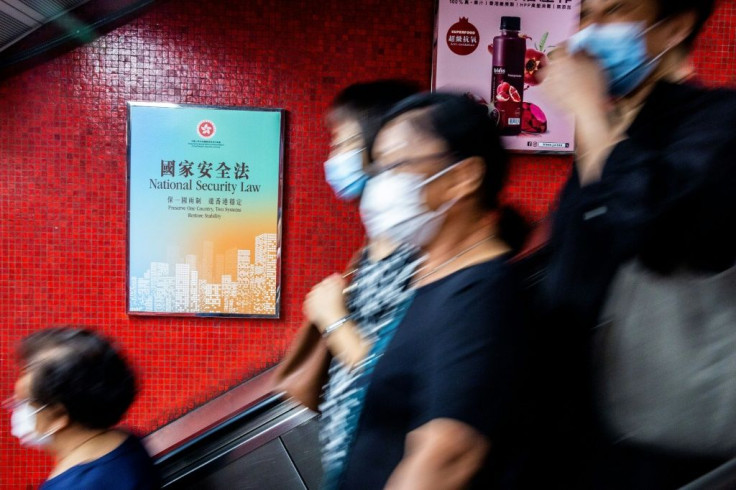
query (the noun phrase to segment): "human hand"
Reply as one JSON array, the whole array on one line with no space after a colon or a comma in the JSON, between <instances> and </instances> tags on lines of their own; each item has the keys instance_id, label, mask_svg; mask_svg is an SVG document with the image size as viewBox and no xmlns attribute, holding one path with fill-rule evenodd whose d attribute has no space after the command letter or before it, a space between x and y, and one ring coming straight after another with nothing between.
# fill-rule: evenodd
<instances>
[{"instance_id":1,"label":"human hand","mask_svg":"<svg viewBox=\"0 0 736 490\"><path fill-rule=\"evenodd\" d=\"M306 318L321 330L338 320L348 315L349 313L345 305L343 291L346 285L345 281L340 274L332 274L313 287L306 297L303 306L303 311Z\"/></svg>"},{"instance_id":2,"label":"human hand","mask_svg":"<svg viewBox=\"0 0 736 490\"><path fill-rule=\"evenodd\" d=\"M612 130L609 123L608 116L611 101L608 92L608 83L605 72L593 58L583 52L569 53L562 47L550 52L550 62L544 69L545 81L541 86L549 98L575 119L576 147L576 163L581 184L586 185L600 179L605 161L609 153L612 139Z\"/></svg>"},{"instance_id":3,"label":"human hand","mask_svg":"<svg viewBox=\"0 0 736 490\"><path fill-rule=\"evenodd\" d=\"M608 86L606 74L595 59L583 52L570 53L562 46L549 53L549 63L540 71L545 80L540 86L550 100L557 104L564 110L574 116L579 122L584 124L587 117L597 113L604 114L608 100Z\"/></svg>"}]
</instances>

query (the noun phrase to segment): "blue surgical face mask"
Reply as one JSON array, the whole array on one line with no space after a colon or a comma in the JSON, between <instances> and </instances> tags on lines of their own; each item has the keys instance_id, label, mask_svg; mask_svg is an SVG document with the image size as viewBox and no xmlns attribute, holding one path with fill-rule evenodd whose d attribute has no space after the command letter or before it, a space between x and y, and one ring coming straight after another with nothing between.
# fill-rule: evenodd
<instances>
[{"instance_id":1,"label":"blue surgical face mask","mask_svg":"<svg viewBox=\"0 0 736 490\"><path fill-rule=\"evenodd\" d=\"M619 22L607 24L592 24L570 37L567 42L567 52L572 53L583 51L596 58L608 76L608 91L611 96L618 97L627 95L640 85L652 72L656 68L655 64L666 51L653 58L647 54L646 33L658 24L646 28L645 22Z\"/></svg>"},{"instance_id":2,"label":"blue surgical face mask","mask_svg":"<svg viewBox=\"0 0 736 490\"><path fill-rule=\"evenodd\" d=\"M348 201L357 199L361 194L368 178L363 168L364 157L365 149L358 149L338 154L325 161L324 166L326 180L333 190L338 198Z\"/></svg>"}]
</instances>

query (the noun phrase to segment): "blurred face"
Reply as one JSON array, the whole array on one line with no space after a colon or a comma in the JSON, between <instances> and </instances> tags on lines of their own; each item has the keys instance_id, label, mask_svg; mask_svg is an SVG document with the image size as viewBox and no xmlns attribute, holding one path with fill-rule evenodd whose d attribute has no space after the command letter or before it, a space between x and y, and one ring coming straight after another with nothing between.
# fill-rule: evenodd
<instances>
[{"instance_id":1,"label":"blurred face","mask_svg":"<svg viewBox=\"0 0 736 490\"><path fill-rule=\"evenodd\" d=\"M14 386L14 392L13 401L16 406L24 402L28 403L32 411L35 412L35 432L40 435L54 433L61 429L65 423L60 417L59 410L51 407L47 407L32 399L31 392L32 383L37 371L34 369L38 366L38 362L44 358L43 353L34 360L23 366Z\"/></svg>"},{"instance_id":2,"label":"blurred face","mask_svg":"<svg viewBox=\"0 0 736 490\"><path fill-rule=\"evenodd\" d=\"M645 33L648 53L653 58L672 46L674 31L665 27L671 19L666 19L658 24L658 0L583 0L581 10L581 30L594 23L599 25L616 23L643 22L646 28L652 27ZM685 38L677 39L678 43Z\"/></svg>"},{"instance_id":3,"label":"blurred face","mask_svg":"<svg viewBox=\"0 0 736 490\"><path fill-rule=\"evenodd\" d=\"M593 23L602 24L621 22L644 21L648 25L655 22L657 15L657 9L656 0L584 0L581 9L581 29Z\"/></svg>"},{"instance_id":4,"label":"blurred face","mask_svg":"<svg viewBox=\"0 0 736 490\"><path fill-rule=\"evenodd\" d=\"M30 371L25 368L23 368L14 386L14 401L18 402L24 400L29 399L30 395L31 374Z\"/></svg>"},{"instance_id":5,"label":"blurred face","mask_svg":"<svg viewBox=\"0 0 736 490\"><path fill-rule=\"evenodd\" d=\"M329 126L330 136L330 157L353 150L360 149L365 147L365 143L360 126L357 120L348 118L333 121Z\"/></svg>"},{"instance_id":6,"label":"blurred face","mask_svg":"<svg viewBox=\"0 0 736 490\"><path fill-rule=\"evenodd\" d=\"M347 201L354 201L360 197L367 178L365 171L368 161L364 138L357 120L348 118L339 118L333 113L328 119L331 137L330 156L324 163L325 179L339 199Z\"/></svg>"},{"instance_id":7,"label":"blurred face","mask_svg":"<svg viewBox=\"0 0 736 490\"><path fill-rule=\"evenodd\" d=\"M416 129L412 121L413 117L423 117L419 111L412 111L390 122L380 131L373 148L375 159L371 167L372 176L367 183L360 205L361 214L368 236L373 239L384 237L396 244L403 243L430 251L438 236L443 236L442 229L458 212L459 201L463 197L462 186L457 185L467 173L462 170L470 160L456 161L441 139L426 134Z\"/></svg>"},{"instance_id":8,"label":"blurred face","mask_svg":"<svg viewBox=\"0 0 736 490\"><path fill-rule=\"evenodd\" d=\"M421 176L423 180L428 179L445 168L452 162L444 142L437 138L422 133L413 126L411 120L415 115L407 113L386 125L379 133L373 147L374 159L372 170L372 174L377 175L387 171L398 174L406 173ZM435 180L424 186L424 195L426 199L426 203L430 209L435 209L448 198L444 194L445 187L440 180Z\"/></svg>"}]
</instances>

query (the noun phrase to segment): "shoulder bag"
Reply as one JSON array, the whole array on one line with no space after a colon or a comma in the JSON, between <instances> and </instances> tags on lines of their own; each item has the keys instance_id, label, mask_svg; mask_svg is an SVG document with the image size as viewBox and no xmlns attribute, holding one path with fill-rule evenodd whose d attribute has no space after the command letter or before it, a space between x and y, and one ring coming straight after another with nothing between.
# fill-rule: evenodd
<instances>
[{"instance_id":1,"label":"shoulder bag","mask_svg":"<svg viewBox=\"0 0 736 490\"><path fill-rule=\"evenodd\" d=\"M684 454L732 458L736 453L736 266L718 274L706 274L683 270L664 276L648 269L637 259L621 267L612 284L595 337L598 400L603 418L616 437L632 443Z\"/></svg>"},{"instance_id":2,"label":"shoulder bag","mask_svg":"<svg viewBox=\"0 0 736 490\"><path fill-rule=\"evenodd\" d=\"M306 321L297 332L285 356L275 369L272 380L273 386L273 392L284 392L306 407L317 412L327 380L329 368L332 356L317 327ZM352 274L359 263L363 251L362 247L351 257L346 274Z\"/></svg>"}]
</instances>

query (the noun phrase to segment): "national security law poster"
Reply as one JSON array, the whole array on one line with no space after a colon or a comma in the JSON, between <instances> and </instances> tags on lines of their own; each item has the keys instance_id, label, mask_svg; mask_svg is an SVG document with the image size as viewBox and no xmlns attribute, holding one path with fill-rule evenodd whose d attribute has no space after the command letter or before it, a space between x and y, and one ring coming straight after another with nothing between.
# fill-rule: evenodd
<instances>
[{"instance_id":1,"label":"national security law poster","mask_svg":"<svg viewBox=\"0 0 736 490\"><path fill-rule=\"evenodd\" d=\"M574 121L548 98L543 89L543 81L539 71L548 61L547 54L562 43L579 28L580 0L437 0L436 34L432 88L466 93L487 106L499 125L505 147L511 151L568 153L574 151ZM518 41L509 42L509 35L517 37Z\"/></svg>"},{"instance_id":2,"label":"national security law poster","mask_svg":"<svg viewBox=\"0 0 736 490\"><path fill-rule=\"evenodd\" d=\"M216 315L279 317L280 271L282 169L284 114L282 110L227 108L136 102L128 102L128 186L129 191L128 310L129 314Z\"/></svg>"}]
</instances>

